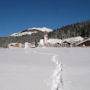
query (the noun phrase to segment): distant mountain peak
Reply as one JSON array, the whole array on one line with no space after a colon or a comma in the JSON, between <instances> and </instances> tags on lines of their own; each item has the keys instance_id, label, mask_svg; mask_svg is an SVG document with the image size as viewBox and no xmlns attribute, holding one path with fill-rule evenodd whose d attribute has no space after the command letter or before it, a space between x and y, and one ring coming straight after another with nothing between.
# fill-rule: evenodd
<instances>
[{"instance_id":1,"label":"distant mountain peak","mask_svg":"<svg viewBox=\"0 0 90 90\"><path fill-rule=\"evenodd\" d=\"M28 30L34 30L32 29L38 30L44 32L52 32L53 30L49 28L45 27L40 28L42 27L34 27L32 28L28 28Z\"/></svg>"},{"instance_id":2,"label":"distant mountain peak","mask_svg":"<svg viewBox=\"0 0 90 90\"><path fill-rule=\"evenodd\" d=\"M31 35L33 33L37 33L38 31L45 32L52 32L54 30L44 27L40 28L40 27L37 28L35 27L31 28L29 28L23 31L9 35L12 36L16 36L14 37L18 36L29 35Z\"/></svg>"}]
</instances>

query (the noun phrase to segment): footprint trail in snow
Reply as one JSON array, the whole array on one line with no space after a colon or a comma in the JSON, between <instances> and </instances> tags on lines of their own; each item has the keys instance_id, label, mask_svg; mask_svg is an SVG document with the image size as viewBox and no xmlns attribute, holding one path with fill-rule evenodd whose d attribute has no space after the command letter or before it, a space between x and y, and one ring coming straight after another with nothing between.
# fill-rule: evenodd
<instances>
[{"instance_id":1,"label":"footprint trail in snow","mask_svg":"<svg viewBox=\"0 0 90 90\"><path fill-rule=\"evenodd\" d=\"M51 90L63 90L63 79L62 74L63 70L63 66L61 62L61 60L59 63L58 56L57 54L49 53L45 53L34 51L34 53L40 54L44 54L52 56L52 61L55 65L56 63L56 68L53 73L52 77L51 86Z\"/></svg>"},{"instance_id":2,"label":"footprint trail in snow","mask_svg":"<svg viewBox=\"0 0 90 90\"><path fill-rule=\"evenodd\" d=\"M58 58L57 60L58 55L53 55L52 57L52 61L56 64L56 68L54 72L53 71L52 82L51 90L63 90L63 80L62 75L63 67L61 61L59 64Z\"/></svg>"}]
</instances>

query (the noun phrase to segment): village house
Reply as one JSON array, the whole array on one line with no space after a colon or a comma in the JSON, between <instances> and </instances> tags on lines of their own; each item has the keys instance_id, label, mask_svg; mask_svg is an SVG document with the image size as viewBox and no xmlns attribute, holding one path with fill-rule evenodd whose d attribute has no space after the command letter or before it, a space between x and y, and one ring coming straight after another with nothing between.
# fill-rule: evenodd
<instances>
[{"instance_id":1,"label":"village house","mask_svg":"<svg viewBox=\"0 0 90 90\"><path fill-rule=\"evenodd\" d=\"M83 37L79 36L75 37L73 37L65 39L62 40L62 47L75 47L76 44L83 41L85 39Z\"/></svg>"},{"instance_id":2,"label":"village house","mask_svg":"<svg viewBox=\"0 0 90 90\"><path fill-rule=\"evenodd\" d=\"M30 43L30 48L35 48L36 47L35 42L31 42L33 43Z\"/></svg>"},{"instance_id":3,"label":"village house","mask_svg":"<svg viewBox=\"0 0 90 90\"><path fill-rule=\"evenodd\" d=\"M90 38L87 39L82 41L76 44L76 47L90 47Z\"/></svg>"},{"instance_id":4,"label":"village house","mask_svg":"<svg viewBox=\"0 0 90 90\"><path fill-rule=\"evenodd\" d=\"M48 34L46 32L44 35L44 39L40 39L40 42L38 43L40 47L41 46L44 47L42 46L51 47L61 47L61 44L62 40L60 39L48 39Z\"/></svg>"},{"instance_id":5,"label":"village house","mask_svg":"<svg viewBox=\"0 0 90 90\"><path fill-rule=\"evenodd\" d=\"M8 44L8 48L35 48L36 46L35 47L35 42L30 43L28 42L23 43L25 44L19 43L12 43Z\"/></svg>"},{"instance_id":6,"label":"village house","mask_svg":"<svg viewBox=\"0 0 90 90\"><path fill-rule=\"evenodd\" d=\"M70 43L66 41L65 41L61 43L61 47L71 47L71 43Z\"/></svg>"},{"instance_id":7,"label":"village house","mask_svg":"<svg viewBox=\"0 0 90 90\"><path fill-rule=\"evenodd\" d=\"M40 46L53 47L61 47L61 44L62 40L60 39L50 39L46 40L46 44L44 41L44 39L41 39L39 43L39 47Z\"/></svg>"},{"instance_id":8,"label":"village house","mask_svg":"<svg viewBox=\"0 0 90 90\"><path fill-rule=\"evenodd\" d=\"M19 48L23 47L23 44L19 43L10 43L9 45L8 43L8 48Z\"/></svg>"},{"instance_id":9,"label":"village house","mask_svg":"<svg viewBox=\"0 0 90 90\"><path fill-rule=\"evenodd\" d=\"M32 43L26 42L25 41L24 47L27 48L35 48L36 46L35 47L35 42L30 42Z\"/></svg>"},{"instance_id":10,"label":"village house","mask_svg":"<svg viewBox=\"0 0 90 90\"><path fill-rule=\"evenodd\" d=\"M61 47L62 40L60 39L48 39L47 44L48 47Z\"/></svg>"}]
</instances>

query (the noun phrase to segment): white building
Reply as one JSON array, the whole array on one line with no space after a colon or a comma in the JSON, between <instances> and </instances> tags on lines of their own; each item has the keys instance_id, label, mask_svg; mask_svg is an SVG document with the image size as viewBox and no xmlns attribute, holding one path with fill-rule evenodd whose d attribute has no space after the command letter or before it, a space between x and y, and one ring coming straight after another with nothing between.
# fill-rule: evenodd
<instances>
[{"instance_id":1,"label":"white building","mask_svg":"<svg viewBox=\"0 0 90 90\"><path fill-rule=\"evenodd\" d=\"M60 39L48 39L47 43L48 41L48 45L46 46L55 47L60 47L62 42L62 40Z\"/></svg>"},{"instance_id":2,"label":"white building","mask_svg":"<svg viewBox=\"0 0 90 90\"><path fill-rule=\"evenodd\" d=\"M25 42L25 48L30 48L30 44L27 42Z\"/></svg>"},{"instance_id":3,"label":"white building","mask_svg":"<svg viewBox=\"0 0 90 90\"><path fill-rule=\"evenodd\" d=\"M47 43L48 39L48 34L45 34L44 37L44 45L47 45L48 41Z\"/></svg>"},{"instance_id":4,"label":"white building","mask_svg":"<svg viewBox=\"0 0 90 90\"><path fill-rule=\"evenodd\" d=\"M65 42L74 43L79 42L84 40L84 38L80 36L76 36L78 37L73 37L61 40L63 41L61 42Z\"/></svg>"},{"instance_id":5,"label":"white building","mask_svg":"<svg viewBox=\"0 0 90 90\"><path fill-rule=\"evenodd\" d=\"M61 39L49 39L47 40L46 38L46 44L44 39L40 39L39 45L42 46L57 46L58 43L59 45L63 42L62 41Z\"/></svg>"},{"instance_id":6,"label":"white building","mask_svg":"<svg viewBox=\"0 0 90 90\"><path fill-rule=\"evenodd\" d=\"M42 46L44 46L44 39L40 39L39 45Z\"/></svg>"}]
</instances>

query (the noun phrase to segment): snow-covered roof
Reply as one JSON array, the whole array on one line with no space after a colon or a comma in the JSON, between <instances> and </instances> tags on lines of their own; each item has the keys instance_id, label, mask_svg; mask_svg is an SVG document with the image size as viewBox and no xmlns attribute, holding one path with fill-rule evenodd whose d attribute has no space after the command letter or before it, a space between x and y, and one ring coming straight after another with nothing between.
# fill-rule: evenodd
<instances>
[{"instance_id":1,"label":"snow-covered roof","mask_svg":"<svg viewBox=\"0 0 90 90\"><path fill-rule=\"evenodd\" d=\"M82 41L76 44L77 45L78 45L87 41L90 41L90 38L87 39Z\"/></svg>"},{"instance_id":2,"label":"snow-covered roof","mask_svg":"<svg viewBox=\"0 0 90 90\"><path fill-rule=\"evenodd\" d=\"M78 41L83 41L85 39L80 36L77 37L74 37L61 40L63 41L61 42L65 42L65 41L70 43L74 43Z\"/></svg>"},{"instance_id":3,"label":"snow-covered roof","mask_svg":"<svg viewBox=\"0 0 90 90\"><path fill-rule=\"evenodd\" d=\"M90 38L86 39L89 40L90 40Z\"/></svg>"},{"instance_id":4,"label":"snow-covered roof","mask_svg":"<svg viewBox=\"0 0 90 90\"><path fill-rule=\"evenodd\" d=\"M62 40L60 39L50 39L46 42L54 44L57 43L62 43Z\"/></svg>"}]
</instances>

